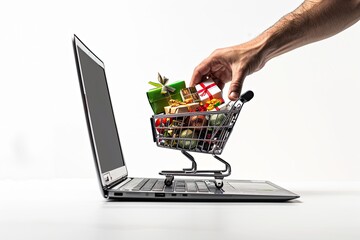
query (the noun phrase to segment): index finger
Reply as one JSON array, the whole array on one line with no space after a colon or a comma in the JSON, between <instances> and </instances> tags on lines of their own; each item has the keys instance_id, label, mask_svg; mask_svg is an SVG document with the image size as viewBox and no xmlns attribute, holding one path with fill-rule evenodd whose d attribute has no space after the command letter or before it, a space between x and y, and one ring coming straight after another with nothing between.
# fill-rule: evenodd
<instances>
[{"instance_id":1,"label":"index finger","mask_svg":"<svg viewBox=\"0 0 360 240\"><path fill-rule=\"evenodd\" d=\"M210 72L211 68L209 63L211 62L207 59L206 59L202 62L194 69L192 77L189 85L192 87L201 82L202 82L202 78Z\"/></svg>"}]
</instances>

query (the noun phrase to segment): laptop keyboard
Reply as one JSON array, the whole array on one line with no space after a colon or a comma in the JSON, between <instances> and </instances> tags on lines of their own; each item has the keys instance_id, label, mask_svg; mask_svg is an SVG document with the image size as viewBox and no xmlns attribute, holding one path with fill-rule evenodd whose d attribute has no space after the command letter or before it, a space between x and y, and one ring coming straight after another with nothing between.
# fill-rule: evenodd
<instances>
[{"instance_id":1,"label":"laptop keyboard","mask_svg":"<svg viewBox=\"0 0 360 240\"><path fill-rule=\"evenodd\" d=\"M151 191L182 192L209 192L209 189L207 185L204 181L201 181L175 180L171 186L166 186L163 179L133 179L133 180L126 184L125 186L121 187L121 190L134 191Z\"/></svg>"}]
</instances>

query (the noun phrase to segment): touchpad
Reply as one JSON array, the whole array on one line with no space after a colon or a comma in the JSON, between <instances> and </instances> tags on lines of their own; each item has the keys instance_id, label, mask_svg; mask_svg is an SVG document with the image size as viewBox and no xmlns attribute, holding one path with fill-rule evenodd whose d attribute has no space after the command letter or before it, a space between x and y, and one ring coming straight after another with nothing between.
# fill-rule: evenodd
<instances>
[{"instance_id":1,"label":"touchpad","mask_svg":"<svg viewBox=\"0 0 360 240\"><path fill-rule=\"evenodd\" d=\"M281 191L283 191L283 190L276 187L267 182L263 181L250 181L228 180L226 185L225 183L223 189L225 193L230 193L253 194L262 194L269 195L277 194Z\"/></svg>"},{"instance_id":2,"label":"touchpad","mask_svg":"<svg viewBox=\"0 0 360 240\"><path fill-rule=\"evenodd\" d=\"M229 184L234 188L237 190L244 191L274 191L279 190L267 183L263 182L233 182L229 181Z\"/></svg>"}]
</instances>

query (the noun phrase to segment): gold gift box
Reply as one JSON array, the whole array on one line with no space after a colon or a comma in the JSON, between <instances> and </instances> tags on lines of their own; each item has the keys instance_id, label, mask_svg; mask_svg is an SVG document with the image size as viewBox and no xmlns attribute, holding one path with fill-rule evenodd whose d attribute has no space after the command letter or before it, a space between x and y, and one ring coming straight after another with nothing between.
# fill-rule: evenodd
<instances>
[{"instance_id":1,"label":"gold gift box","mask_svg":"<svg viewBox=\"0 0 360 240\"><path fill-rule=\"evenodd\" d=\"M175 106L168 106L164 107L165 113L166 114L174 114L183 113L191 111L196 111L196 107L197 108L199 107L199 103L188 103L190 104L186 104Z\"/></svg>"},{"instance_id":2,"label":"gold gift box","mask_svg":"<svg viewBox=\"0 0 360 240\"><path fill-rule=\"evenodd\" d=\"M183 102L189 103L193 103L200 102L200 100L199 96L195 87L187 87L189 88L184 88L180 90L180 92Z\"/></svg>"}]
</instances>

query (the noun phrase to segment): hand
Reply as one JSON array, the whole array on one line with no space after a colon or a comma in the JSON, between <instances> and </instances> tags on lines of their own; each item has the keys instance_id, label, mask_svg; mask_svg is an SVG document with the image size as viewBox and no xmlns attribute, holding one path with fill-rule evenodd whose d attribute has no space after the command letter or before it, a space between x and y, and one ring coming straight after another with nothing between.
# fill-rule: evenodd
<instances>
[{"instance_id":1,"label":"hand","mask_svg":"<svg viewBox=\"0 0 360 240\"><path fill-rule=\"evenodd\" d=\"M256 42L249 42L235 46L215 50L211 55L200 63L194 70L190 85L193 86L203 81L208 77L211 77L219 87L222 90L227 82L231 81L231 84L229 88L228 98L231 100L237 100L241 93L242 87L245 77L262 68L265 63L261 53L261 45Z\"/></svg>"}]
</instances>

